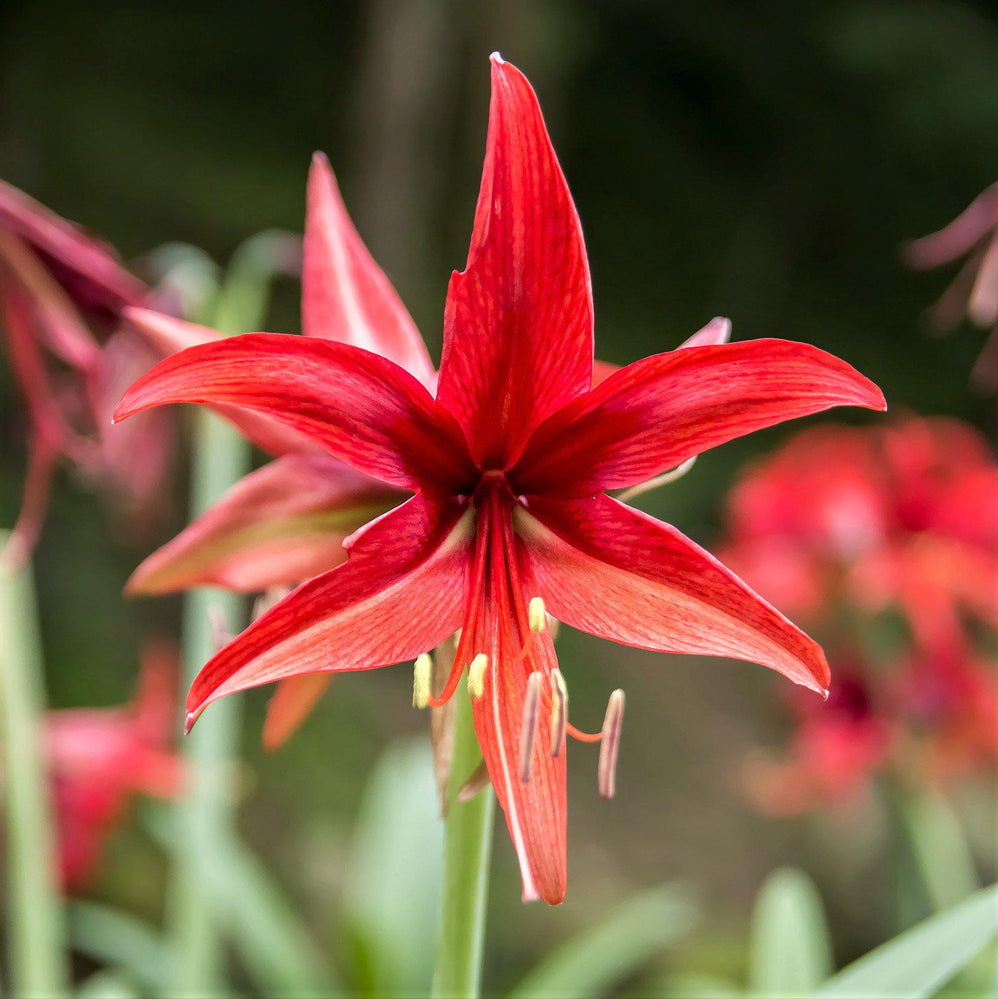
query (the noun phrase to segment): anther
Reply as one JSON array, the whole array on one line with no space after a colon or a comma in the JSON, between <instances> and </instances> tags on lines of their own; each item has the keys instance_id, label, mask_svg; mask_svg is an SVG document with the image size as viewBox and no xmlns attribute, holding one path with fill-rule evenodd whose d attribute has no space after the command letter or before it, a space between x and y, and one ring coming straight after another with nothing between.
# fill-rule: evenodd
<instances>
[{"instance_id":1,"label":"anther","mask_svg":"<svg viewBox=\"0 0 998 999\"><path fill-rule=\"evenodd\" d=\"M542 672L534 671L529 675L523 708L521 735L519 751L519 758L520 778L523 783L528 783L530 779L533 755L538 725L541 690L543 679Z\"/></svg>"},{"instance_id":2,"label":"anther","mask_svg":"<svg viewBox=\"0 0 998 999\"><path fill-rule=\"evenodd\" d=\"M605 798L611 798L615 795L616 770L625 700L624 691L617 689L611 693L604 718L598 765L598 793Z\"/></svg>"},{"instance_id":3,"label":"anther","mask_svg":"<svg viewBox=\"0 0 998 999\"><path fill-rule=\"evenodd\" d=\"M545 630L547 623L547 617L545 604L543 598L536 596L529 601L528 610L529 630L533 633L538 634Z\"/></svg>"},{"instance_id":4,"label":"anther","mask_svg":"<svg viewBox=\"0 0 998 999\"><path fill-rule=\"evenodd\" d=\"M483 653L479 653L473 659L468 668L468 688L472 698L476 700L482 696L484 692L484 682L485 672L488 666L489 662L488 656Z\"/></svg>"},{"instance_id":5,"label":"anther","mask_svg":"<svg viewBox=\"0 0 998 999\"><path fill-rule=\"evenodd\" d=\"M414 663L413 686L413 695L412 699L413 707L420 709L426 708L429 702L431 690L431 680L433 665L430 655L422 652L416 659Z\"/></svg>"},{"instance_id":6,"label":"anther","mask_svg":"<svg viewBox=\"0 0 998 999\"><path fill-rule=\"evenodd\" d=\"M567 686L562 673L557 667L551 671L552 691L552 699L550 756L557 758L564 749L567 725L568 705L568 695Z\"/></svg>"}]
</instances>

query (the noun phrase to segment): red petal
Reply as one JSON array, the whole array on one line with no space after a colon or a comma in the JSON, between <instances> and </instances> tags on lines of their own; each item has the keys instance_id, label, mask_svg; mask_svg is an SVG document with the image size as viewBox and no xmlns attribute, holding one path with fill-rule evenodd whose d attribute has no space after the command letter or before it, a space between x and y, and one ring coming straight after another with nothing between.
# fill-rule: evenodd
<instances>
[{"instance_id":1,"label":"red petal","mask_svg":"<svg viewBox=\"0 0 998 999\"><path fill-rule=\"evenodd\" d=\"M461 420L476 460L500 468L515 458L531 430L542 420L589 387L593 366L592 299L588 266L579 219L546 130L534 92L520 71L493 55L491 104L486 156L466 271L453 274L447 297L438 399Z\"/></svg>"},{"instance_id":2,"label":"red petal","mask_svg":"<svg viewBox=\"0 0 998 999\"><path fill-rule=\"evenodd\" d=\"M549 631L535 636L533 653L519 662L510 661L516 650L507 647L503 653L498 638L486 653L490 655L490 668L486 671L483 694L473 703L475 728L492 784L504 813L520 866L524 902L540 897L550 905L560 904L564 899L567 877L567 794L566 751L553 759L550 754L551 732L551 710L541 710L533 753L530 782L521 782L519 756L525 694L529 675L535 669L549 669L557 665ZM469 696L462 688L454 696Z\"/></svg>"},{"instance_id":3,"label":"red petal","mask_svg":"<svg viewBox=\"0 0 998 999\"><path fill-rule=\"evenodd\" d=\"M230 693L304 673L349 671L374 668L408 660L440 643L460 626L464 608L469 544L473 529L473 513L455 504L436 509L418 495L373 523L353 546L349 562L302 585L265 614L209 661L196 678L186 701L189 723L211 702Z\"/></svg>"},{"instance_id":4,"label":"red petal","mask_svg":"<svg viewBox=\"0 0 998 999\"><path fill-rule=\"evenodd\" d=\"M268 416L312 438L337 457L360 470L391 484L413 488L424 482L464 481L470 470L460 431L417 380L390 361L357 347L321 339L279 334L249 334L191 348L165 359L130 388L115 413L115 421L157 405L182 402L243 407Z\"/></svg>"},{"instance_id":5,"label":"red petal","mask_svg":"<svg viewBox=\"0 0 998 999\"><path fill-rule=\"evenodd\" d=\"M650 357L623 368L585 396L573 402L545 423L533 436L514 474L519 491L583 496L605 489L623 488L643 482L714 446L759 429L843 404L882 410L886 408L880 389L846 363L810 345L778 340L766 339L714 346L692 347Z\"/></svg>"},{"instance_id":6,"label":"red petal","mask_svg":"<svg viewBox=\"0 0 998 999\"><path fill-rule=\"evenodd\" d=\"M592 499L573 501L531 501L529 511L519 509L516 527L526 543L538 592L552 615L571 626L615 642L656 651L730 657L761 663L818 692L828 689L830 675L822 649L709 554L672 527L603 495Z\"/></svg>"},{"instance_id":7,"label":"red petal","mask_svg":"<svg viewBox=\"0 0 998 999\"><path fill-rule=\"evenodd\" d=\"M338 565L347 558L342 542L364 524L401 502L405 496L325 455L289 455L272 462L240 480L220 500L170 542L147 558L130 579L127 590L134 593L164 593L200 586L217 586L249 593L298 584Z\"/></svg>"},{"instance_id":8,"label":"red petal","mask_svg":"<svg viewBox=\"0 0 998 999\"><path fill-rule=\"evenodd\" d=\"M436 374L421 336L395 290L369 253L349 217L327 159L322 153L315 153L309 175L307 213L304 244L302 320L304 334L352 344L388 358L408 371L429 388L434 388Z\"/></svg>"},{"instance_id":9,"label":"red petal","mask_svg":"<svg viewBox=\"0 0 998 999\"><path fill-rule=\"evenodd\" d=\"M169 356L190 347L225 340L223 335L208 327L183 321L150 309L128 308L123 314L128 323L145 336L161 355ZM275 456L306 451L317 451L318 447L310 438L260 413L231 406L218 405L211 407L231 422L252 442L266 452Z\"/></svg>"},{"instance_id":10,"label":"red petal","mask_svg":"<svg viewBox=\"0 0 998 999\"><path fill-rule=\"evenodd\" d=\"M140 302L146 291L144 285L124 268L107 246L12 186L0 180L0 228L15 233L42 254L68 286L89 304L116 311L125 305Z\"/></svg>"},{"instance_id":11,"label":"red petal","mask_svg":"<svg viewBox=\"0 0 998 999\"><path fill-rule=\"evenodd\" d=\"M268 705L263 731L263 746L268 751L276 751L292 736L312 711L325 691L332 677L332 673L309 673L280 680Z\"/></svg>"}]
</instances>

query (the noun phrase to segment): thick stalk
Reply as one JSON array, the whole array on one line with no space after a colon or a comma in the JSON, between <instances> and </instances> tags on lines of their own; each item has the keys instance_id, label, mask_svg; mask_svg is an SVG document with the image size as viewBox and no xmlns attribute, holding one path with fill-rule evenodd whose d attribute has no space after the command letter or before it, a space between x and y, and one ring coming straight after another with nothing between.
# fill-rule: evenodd
<instances>
[{"instance_id":1,"label":"thick stalk","mask_svg":"<svg viewBox=\"0 0 998 999\"><path fill-rule=\"evenodd\" d=\"M432 994L437 999L474 999L479 996L488 893L488 879L494 823L495 797L490 786L470 801L460 803L456 797L462 784L482 760L473 725L471 698L463 682L455 693L453 756L445 832L442 904Z\"/></svg>"},{"instance_id":2,"label":"thick stalk","mask_svg":"<svg viewBox=\"0 0 998 999\"><path fill-rule=\"evenodd\" d=\"M239 724L239 700L230 697L213 706L185 741L184 751L192 786L180 809L180 826L176 843L172 908L172 933L177 956L177 993L194 996L220 992L224 987L222 937L208 891L219 850L225 850L235 826L237 745ZM271 278L276 274L296 268L300 242L285 232L264 232L246 241L235 251L224 281L211 302L205 304L203 320L226 335L260 328L268 305ZM190 487L190 518L200 515L250 469L251 447L237 430L206 409L196 411ZM242 628L243 599L236 594L211 588L190 591L185 598L183 640L186 687L216 650L211 616L218 615L233 633Z\"/></svg>"},{"instance_id":3,"label":"thick stalk","mask_svg":"<svg viewBox=\"0 0 998 999\"><path fill-rule=\"evenodd\" d=\"M31 568L16 568L0 559L0 726L6 832L7 932L11 993L18 996L50 996L66 994L68 977L64 956L63 914L56 877L55 849L43 745L44 701L42 661ZM4 549L8 535L0 533L0 552Z\"/></svg>"},{"instance_id":4,"label":"thick stalk","mask_svg":"<svg viewBox=\"0 0 998 999\"><path fill-rule=\"evenodd\" d=\"M176 847L172 904L173 934L177 957L177 992L183 996L221 991L224 982L221 937L207 892L212 865L234 822L235 792L234 784L238 722L238 701L230 698L214 705L184 742L183 747L191 786L179 808L180 820ZM249 445L238 431L207 410L197 410L193 449L190 508L192 517L200 514L248 470ZM242 599L236 594L212 588L189 591L184 604L183 644L186 686L215 651L210 615L220 613L229 629L239 630Z\"/></svg>"}]
</instances>

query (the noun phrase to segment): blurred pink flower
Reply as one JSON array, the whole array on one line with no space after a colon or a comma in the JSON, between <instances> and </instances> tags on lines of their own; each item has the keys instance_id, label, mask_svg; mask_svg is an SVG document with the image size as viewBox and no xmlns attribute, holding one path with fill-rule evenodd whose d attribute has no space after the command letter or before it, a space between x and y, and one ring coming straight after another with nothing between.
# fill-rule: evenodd
<instances>
[{"instance_id":1,"label":"blurred pink flower","mask_svg":"<svg viewBox=\"0 0 998 999\"><path fill-rule=\"evenodd\" d=\"M974 325L991 330L972 373L972 379L981 387L993 391L998 389L998 183L994 183L978 196L961 214L941 230L910 242L904 248L905 257L912 266L922 269L936 268L966 256L965 264L931 311L933 325L941 331L948 331L957 326L965 315Z\"/></svg>"},{"instance_id":2,"label":"blurred pink flower","mask_svg":"<svg viewBox=\"0 0 998 999\"><path fill-rule=\"evenodd\" d=\"M140 687L133 702L119 708L50 711L45 721L44 746L56 825L58 855L63 888L70 893L84 888L98 874L107 842L126 816L128 803L136 794L170 798L181 792L181 759L170 750L176 728L177 655L172 645L153 643L144 652Z\"/></svg>"},{"instance_id":3,"label":"blurred pink flower","mask_svg":"<svg viewBox=\"0 0 998 999\"><path fill-rule=\"evenodd\" d=\"M51 478L57 461L65 457L112 494L132 523L141 523L161 505L171 445L170 422L156 414L122 434L110 426L113 403L127 385L156 358L140 337L117 328L123 308L149 301L148 289L121 265L111 249L11 186L0 181L0 311L8 356L27 405L29 421L29 466L21 512L5 557L18 561L30 553L43 523Z\"/></svg>"}]
</instances>

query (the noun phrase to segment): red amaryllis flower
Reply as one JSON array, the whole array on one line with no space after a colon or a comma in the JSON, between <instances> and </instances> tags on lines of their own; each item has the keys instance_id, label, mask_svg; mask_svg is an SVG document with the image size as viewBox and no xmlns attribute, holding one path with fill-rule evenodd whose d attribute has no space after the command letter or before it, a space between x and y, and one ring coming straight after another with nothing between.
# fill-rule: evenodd
<instances>
[{"instance_id":1,"label":"red amaryllis flower","mask_svg":"<svg viewBox=\"0 0 998 999\"><path fill-rule=\"evenodd\" d=\"M31 551L44 518L51 475L57 459L68 457L91 478L108 487L132 517L142 517L161 500L170 447L169 424L159 415L151 415L123 434L111 430L109 420L116 398L156 358L138 335L116 330L122 308L147 301L147 288L121 265L111 249L11 186L0 181L0 310L11 364L26 400L30 420L29 467L22 510L6 556L18 560Z\"/></svg>"},{"instance_id":2,"label":"red amaryllis flower","mask_svg":"<svg viewBox=\"0 0 998 999\"><path fill-rule=\"evenodd\" d=\"M292 675L365 669L414 659L461 629L452 673L436 704L447 701L467 669L478 738L519 859L525 896L560 903L566 882L565 690L541 606L559 620L610 640L654 650L728 656L758 661L815 690L825 691L830 676L821 649L699 547L671 527L623 505L604 492L643 483L705 450L752 430L845 403L883 409L881 391L846 364L813 347L778 340L691 347L651 357L614 372L593 389L592 295L580 224L529 82L495 55L486 158L467 267L450 281L445 312L444 349L435 396L399 365L355 345L282 335L254 334L189 349L162 362L128 391L116 415L120 419L153 406L176 402L245 407L310 436L333 456L414 496L351 537L347 563L300 586L213 658L194 682L187 703L189 724L211 702L227 694Z\"/></svg>"},{"instance_id":3,"label":"red amaryllis flower","mask_svg":"<svg viewBox=\"0 0 998 999\"><path fill-rule=\"evenodd\" d=\"M169 749L175 726L177 657L172 646L153 644L145 651L139 691L133 703L118 708L51 711L45 720L44 745L55 817L61 878L65 891L79 891L97 874L107 841L124 818L129 800L137 794L171 798L181 790L181 760Z\"/></svg>"},{"instance_id":4,"label":"red amaryllis flower","mask_svg":"<svg viewBox=\"0 0 998 999\"><path fill-rule=\"evenodd\" d=\"M965 315L974 324L990 332L972 373L972 379L979 386L993 391L998 388L998 182L982 193L955 219L939 231L909 242L904 249L905 257L912 266L922 269L935 268L966 257L965 264L931 311L932 322L940 331L947 331L957 326Z\"/></svg>"},{"instance_id":5,"label":"red amaryllis flower","mask_svg":"<svg viewBox=\"0 0 998 999\"><path fill-rule=\"evenodd\" d=\"M274 591L297 584L346 561L343 541L363 524L400 503L409 493L354 470L325 453L312 439L258 413L228 407L222 412L259 446L277 459L239 482L209 510L138 567L127 587L134 594L167 593L195 586L220 586L244 592ZM389 280L370 255L349 216L325 155L315 154L309 176L303 267L302 324L304 335L350 343L386 357L410 372L432 391L438 377L419 332ZM282 681L268 708L263 741L269 749L280 746L307 716L320 697L331 674L316 674ZM212 329L176 320L153 311L132 309L127 316L162 355L223 338ZM728 320L715 319L686 342L688 346L727 342L731 330ZM595 362L594 385L615 370L613 365Z\"/></svg>"}]
</instances>

